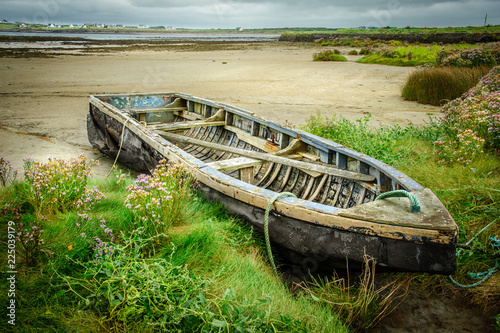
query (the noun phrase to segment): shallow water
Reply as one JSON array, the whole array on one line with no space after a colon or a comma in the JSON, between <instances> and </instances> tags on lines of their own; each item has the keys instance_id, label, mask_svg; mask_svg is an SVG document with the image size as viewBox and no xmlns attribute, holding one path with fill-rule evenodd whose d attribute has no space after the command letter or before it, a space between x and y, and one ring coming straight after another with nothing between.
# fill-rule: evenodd
<instances>
[{"instance_id":1,"label":"shallow water","mask_svg":"<svg viewBox=\"0 0 500 333\"><path fill-rule=\"evenodd\" d=\"M279 39L280 34L259 34L241 33L229 34L207 33L178 33L168 32L160 34L152 34L146 33L142 34L98 33L68 33L46 32L0 32L0 35L11 36L29 36L58 37L83 38L93 40L163 40L183 40L206 41L274 41Z\"/></svg>"}]
</instances>

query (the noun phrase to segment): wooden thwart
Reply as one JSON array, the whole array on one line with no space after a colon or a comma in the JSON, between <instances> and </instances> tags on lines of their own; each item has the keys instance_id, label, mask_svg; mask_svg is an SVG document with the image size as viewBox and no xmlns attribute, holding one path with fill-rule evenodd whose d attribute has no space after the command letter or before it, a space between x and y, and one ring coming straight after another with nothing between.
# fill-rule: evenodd
<instances>
[{"instance_id":1,"label":"wooden thwart","mask_svg":"<svg viewBox=\"0 0 500 333\"><path fill-rule=\"evenodd\" d=\"M158 125L156 125L152 128L156 130L167 131L179 131L186 130L197 127L221 126L225 125L225 121L215 121L209 122L205 121L201 120L203 121L192 121L184 122L170 123Z\"/></svg>"},{"instance_id":2,"label":"wooden thwart","mask_svg":"<svg viewBox=\"0 0 500 333\"><path fill-rule=\"evenodd\" d=\"M177 98L171 103L165 106L160 107L146 108L131 108L130 110L140 115L142 114L151 113L167 112L180 111L187 110L187 108L184 104L181 99Z\"/></svg>"},{"instance_id":3,"label":"wooden thwart","mask_svg":"<svg viewBox=\"0 0 500 333\"><path fill-rule=\"evenodd\" d=\"M239 158L234 158L215 162L207 163L207 165L219 171L230 171L257 166L265 163L265 161L246 157L237 157Z\"/></svg>"},{"instance_id":4,"label":"wooden thwart","mask_svg":"<svg viewBox=\"0 0 500 333\"><path fill-rule=\"evenodd\" d=\"M160 131L158 131L158 134L167 139L176 142L197 145L203 147L227 152L263 161L272 162L317 172L356 180L368 182L374 181L375 177L368 175L350 171L339 169L333 166L322 165L300 161L292 160L284 157L241 149L191 138L176 134Z\"/></svg>"}]
</instances>

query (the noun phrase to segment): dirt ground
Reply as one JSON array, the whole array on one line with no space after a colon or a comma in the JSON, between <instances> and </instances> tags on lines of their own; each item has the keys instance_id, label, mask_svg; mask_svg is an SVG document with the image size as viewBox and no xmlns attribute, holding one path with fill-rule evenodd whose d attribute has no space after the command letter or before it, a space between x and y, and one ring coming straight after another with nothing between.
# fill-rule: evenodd
<instances>
[{"instance_id":1,"label":"dirt ground","mask_svg":"<svg viewBox=\"0 0 500 333\"><path fill-rule=\"evenodd\" d=\"M429 120L429 116L439 116L441 109L402 100L401 89L412 68L360 64L352 62L312 62L312 56L319 49L284 43L267 43L236 50L215 50L198 52L160 51L129 51L81 56L65 55L52 58L0 58L0 111L3 116L0 120L0 156L11 162L15 168L21 171L24 157L42 161L49 156L68 158L84 153L88 158L99 159L102 164L94 170L97 177L105 176L113 163L92 148L86 137L86 115L88 111L88 96L94 94L161 92L182 92L238 106L268 119L282 123L303 124L311 116L319 112L328 117L335 115L353 120L369 115L373 124L422 124ZM415 295L406 300L399 309L382 322L376 332L491 332L491 316L465 309L455 302L438 298L429 299L420 295Z\"/></svg>"}]
</instances>

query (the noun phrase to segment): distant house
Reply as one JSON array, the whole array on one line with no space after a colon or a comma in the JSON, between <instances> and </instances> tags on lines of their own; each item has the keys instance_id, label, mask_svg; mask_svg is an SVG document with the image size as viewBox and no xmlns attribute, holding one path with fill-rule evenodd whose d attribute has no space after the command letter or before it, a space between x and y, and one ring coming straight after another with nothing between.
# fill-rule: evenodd
<instances>
[{"instance_id":1,"label":"distant house","mask_svg":"<svg viewBox=\"0 0 500 333\"><path fill-rule=\"evenodd\" d=\"M106 26L103 24L95 24L95 27L99 28L103 28Z\"/></svg>"},{"instance_id":2,"label":"distant house","mask_svg":"<svg viewBox=\"0 0 500 333\"><path fill-rule=\"evenodd\" d=\"M56 25L52 23L50 23L46 26L49 28L56 28Z\"/></svg>"},{"instance_id":3,"label":"distant house","mask_svg":"<svg viewBox=\"0 0 500 333\"><path fill-rule=\"evenodd\" d=\"M238 31L242 31L245 30L241 27L237 27L236 30Z\"/></svg>"},{"instance_id":4,"label":"distant house","mask_svg":"<svg viewBox=\"0 0 500 333\"><path fill-rule=\"evenodd\" d=\"M8 21L4 19L0 22L3 23L8 23Z\"/></svg>"},{"instance_id":5,"label":"distant house","mask_svg":"<svg viewBox=\"0 0 500 333\"><path fill-rule=\"evenodd\" d=\"M176 30L176 28L172 26L168 26L164 29L169 30Z\"/></svg>"},{"instance_id":6,"label":"distant house","mask_svg":"<svg viewBox=\"0 0 500 333\"><path fill-rule=\"evenodd\" d=\"M115 28L124 28L125 26L121 24L119 24L115 26L117 27Z\"/></svg>"},{"instance_id":7,"label":"distant house","mask_svg":"<svg viewBox=\"0 0 500 333\"><path fill-rule=\"evenodd\" d=\"M147 25L138 25L138 28L146 29L150 27Z\"/></svg>"},{"instance_id":8,"label":"distant house","mask_svg":"<svg viewBox=\"0 0 500 333\"><path fill-rule=\"evenodd\" d=\"M27 27L27 25L23 23L22 23L17 26L21 28Z\"/></svg>"}]
</instances>

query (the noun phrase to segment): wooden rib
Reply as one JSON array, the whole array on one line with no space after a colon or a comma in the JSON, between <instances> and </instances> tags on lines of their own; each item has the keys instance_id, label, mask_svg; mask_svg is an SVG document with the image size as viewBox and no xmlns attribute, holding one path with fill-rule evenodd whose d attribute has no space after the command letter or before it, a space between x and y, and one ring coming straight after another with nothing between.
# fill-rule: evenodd
<instances>
[{"instance_id":1,"label":"wooden rib","mask_svg":"<svg viewBox=\"0 0 500 333\"><path fill-rule=\"evenodd\" d=\"M265 174L264 175L256 185L256 186L260 186L261 183L267 178L274 168L275 163L271 163L268 169L267 169Z\"/></svg>"},{"instance_id":2,"label":"wooden rib","mask_svg":"<svg viewBox=\"0 0 500 333\"><path fill-rule=\"evenodd\" d=\"M340 194L341 191L343 187L343 184L342 179L338 184L339 186L332 201L331 206L336 207L336 203Z\"/></svg>"},{"instance_id":3,"label":"wooden rib","mask_svg":"<svg viewBox=\"0 0 500 333\"><path fill-rule=\"evenodd\" d=\"M224 130L217 143L222 144L227 140L227 136L229 135L229 132ZM216 151L214 150L216 154L215 155L214 160L219 161L217 160L221 160L225 153L226 152Z\"/></svg>"},{"instance_id":4,"label":"wooden rib","mask_svg":"<svg viewBox=\"0 0 500 333\"><path fill-rule=\"evenodd\" d=\"M298 181L302 179L302 183L298 186L301 186L297 189L296 190L294 186L294 190L291 192L294 193L298 198L300 195L303 191L307 183L307 178L308 180L309 175L299 170L298 169L299 174Z\"/></svg>"},{"instance_id":5,"label":"wooden rib","mask_svg":"<svg viewBox=\"0 0 500 333\"><path fill-rule=\"evenodd\" d=\"M236 136L235 136L236 138L234 146L236 147L236 145L237 147L240 141L238 137ZM234 154L233 153L229 153L226 158L228 159L233 157ZM230 145L230 147L233 147L233 145Z\"/></svg>"},{"instance_id":6,"label":"wooden rib","mask_svg":"<svg viewBox=\"0 0 500 333\"><path fill-rule=\"evenodd\" d=\"M307 200L312 201L314 201L319 194L325 183L328 178L328 175L324 174L319 184L316 189L313 193Z\"/></svg>"},{"instance_id":7,"label":"wooden rib","mask_svg":"<svg viewBox=\"0 0 500 333\"><path fill-rule=\"evenodd\" d=\"M205 149L206 147L198 145L195 145L196 148L189 153L193 155L197 154ZM210 131L208 131L208 128L204 128L204 131L200 138L200 141L206 142L206 138L210 135Z\"/></svg>"},{"instance_id":8,"label":"wooden rib","mask_svg":"<svg viewBox=\"0 0 500 333\"><path fill-rule=\"evenodd\" d=\"M201 150L198 154L199 154L199 157L197 157L201 160L205 160L208 159L208 155L211 153L213 154L214 149L206 148L206 152L205 150ZM217 132L217 128L216 127L212 127L208 136L205 140L205 141L210 142L213 140L214 136L216 136Z\"/></svg>"},{"instance_id":9,"label":"wooden rib","mask_svg":"<svg viewBox=\"0 0 500 333\"><path fill-rule=\"evenodd\" d=\"M219 128L216 128L215 134L216 140L212 140L212 142L214 141L217 143L219 143L220 140L223 135L222 136L220 132L224 133L224 131ZM211 149L207 155L205 156L206 160L213 160L213 156L217 154L217 151L212 149Z\"/></svg>"},{"instance_id":10,"label":"wooden rib","mask_svg":"<svg viewBox=\"0 0 500 333\"><path fill-rule=\"evenodd\" d=\"M279 174L280 170L281 172L282 165L280 164L278 164L275 169L275 171L272 176L271 176L269 181L263 186L261 186L265 189L269 187L274 181Z\"/></svg>"},{"instance_id":11,"label":"wooden rib","mask_svg":"<svg viewBox=\"0 0 500 333\"><path fill-rule=\"evenodd\" d=\"M353 192L355 184L354 182L351 182L349 192L347 196L346 195L346 200L343 205L344 210L345 209L348 208L349 202Z\"/></svg>"},{"instance_id":12,"label":"wooden rib","mask_svg":"<svg viewBox=\"0 0 500 333\"><path fill-rule=\"evenodd\" d=\"M285 187L287 184L289 178L291 174L293 167L289 166L284 177L282 180L282 183L277 192L282 192Z\"/></svg>"},{"instance_id":13,"label":"wooden rib","mask_svg":"<svg viewBox=\"0 0 500 333\"><path fill-rule=\"evenodd\" d=\"M356 205L361 205L363 203L366 193L367 189L364 187L363 187L360 193L360 196L357 201Z\"/></svg>"},{"instance_id":14,"label":"wooden rib","mask_svg":"<svg viewBox=\"0 0 500 333\"><path fill-rule=\"evenodd\" d=\"M300 170L296 169L293 169L297 172L295 172L296 176L294 180L292 185L288 191L291 192L293 192L293 190L297 184L298 181L300 177Z\"/></svg>"},{"instance_id":15,"label":"wooden rib","mask_svg":"<svg viewBox=\"0 0 500 333\"><path fill-rule=\"evenodd\" d=\"M306 199L310 192L313 187L314 183L315 183L317 178L313 177L310 178L308 186L304 192L301 197L301 199Z\"/></svg>"},{"instance_id":16,"label":"wooden rib","mask_svg":"<svg viewBox=\"0 0 500 333\"><path fill-rule=\"evenodd\" d=\"M328 184L325 188L322 199L320 201L321 204L324 204L326 200L327 199L330 192L330 188L335 177L330 175L328 179Z\"/></svg>"},{"instance_id":17,"label":"wooden rib","mask_svg":"<svg viewBox=\"0 0 500 333\"><path fill-rule=\"evenodd\" d=\"M195 128L197 129L193 131L192 135L190 135L188 136L197 139L202 136L204 132L207 129L205 128ZM191 150L197 148L197 146L192 144L190 144L183 148L183 150L189 153ZM203 133L201 133L202 131Z\"/></svg>"}]
</instances>

